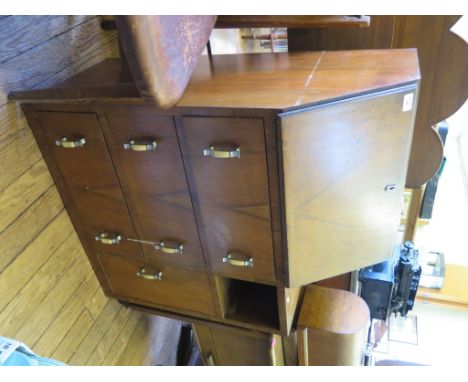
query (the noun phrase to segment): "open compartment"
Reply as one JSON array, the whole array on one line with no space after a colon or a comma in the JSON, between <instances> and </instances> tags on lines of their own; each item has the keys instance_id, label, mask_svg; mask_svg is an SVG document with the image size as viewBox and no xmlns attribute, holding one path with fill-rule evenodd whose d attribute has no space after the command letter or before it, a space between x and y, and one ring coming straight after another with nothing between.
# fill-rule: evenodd
<instances>
[{"instance_id":1,"label":"open compartment","mask_svg":"<svg viewBox=\"0 0 468 382\"><path fill-rule=\"evenodd\" d=\"M277 296L277 291L275 286L262 284L241 280L218 277L216 277L219 298L224 318L235 321L248 323L263 327L270 329L279 330L280 326Z\"/></svg>"}]
</instances>

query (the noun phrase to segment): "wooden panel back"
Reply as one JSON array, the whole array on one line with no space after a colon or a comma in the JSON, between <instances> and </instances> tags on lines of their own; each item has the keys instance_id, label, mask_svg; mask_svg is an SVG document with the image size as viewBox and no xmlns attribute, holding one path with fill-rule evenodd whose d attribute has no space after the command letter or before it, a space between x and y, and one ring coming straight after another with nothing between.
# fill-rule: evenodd
<instances>
[{"instance_id":1,"label":"wooden panel back","mask_svg":"<svg viewBox=\"0 0 468 382\"><path fill-rule=\"evenodd\" d=\"M97 250L135 256L141 256L141 245L126 239L137 237L131 220L109 155L95 115L90 113L38 112L37 117L39 124L37 129L33 124L34 131L45 154L51 156L59 171L61 178L67 189L89 240ZM95 236L103 232L122 234L122 241L116 245L105 245L95 240ZM65 148L58 146L54 143L64 137L71 139L78 138L85 138L86 142L83 147L75 148Z\"/></svg>"},{"instance_id":2,"label":"wooden panel back","mask_svg":"<svg viewBox=\"0 0 468 382\"><path fill-rule=\"evenodd\" d=\"M150 244L142 244L145 254L164 263L204 268L205 264L202 252L197 228L176 133L172 117L163 116L148 112L142 113L128 107L125 113L106 113L108 140L112 156L139 236L141 240L153 242L166 241L183 244L183 254L167 254ZM145 142L156 141L157 145L154 151L139 151L125 150L123 146L131 140Z\"/></svg>"},{"instance_id":3,"label":"wooden panel back","mask_svg":"<svg viewBox=\"0 0 468 382\"><path fill-rule=\"evenodd\" d=\"M391 256L402 205L402 195L408 162L417 89L413 86L386 93L331 104L281 117L281 136L283 148L283 162L289 278L290 286L297 286L320 280L382 261ZM402 112L405 98L413 97L410 110Z\"/></svg>"},{"instance_id":4,"label":"wooden panel back","mask_svg":"<svg viewBox=\"0 0 468 382\"><path fill-rule=\"evenodd\" d=\"M272 240L269 196L263 124L262 119L232 118L211 118L183 117L183 129L188 150L187 159L192 169L204 233L205 245L214 272L231 277L252 280L275 281L275 273ZM223 159L204 156L203 151L213 145L217 148L240 148L240 158ZM238 267L222 261L230 252L235 253L234 257L241 259L253 258L253 267Z\"/></svg>"}]
</instances>

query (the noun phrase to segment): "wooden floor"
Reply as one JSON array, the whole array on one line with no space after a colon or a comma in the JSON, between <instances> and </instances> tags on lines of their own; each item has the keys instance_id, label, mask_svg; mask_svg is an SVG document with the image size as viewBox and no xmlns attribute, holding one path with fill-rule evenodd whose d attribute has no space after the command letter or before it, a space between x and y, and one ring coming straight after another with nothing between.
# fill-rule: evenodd
<instances>
[{"instance_id":1,"label":"wooden floor","mask_svg":"<svg viewBox=\"0 0 468 382\"><path fill-rule=\"evenodd\" d=\"M108 57L118 57L117 32L105 32L100 29L100 18L91 16L9 16L0 18L0 122L0 335L21 340L40 355L53 358L72 365L150 365L175 363L175 346L178 339L179 322L146 315L126 309L116 302L105 297L97 282L25 119L19 107L6 99L9 91L43 87L64 79Z\"/></svg>"}]
</instances>

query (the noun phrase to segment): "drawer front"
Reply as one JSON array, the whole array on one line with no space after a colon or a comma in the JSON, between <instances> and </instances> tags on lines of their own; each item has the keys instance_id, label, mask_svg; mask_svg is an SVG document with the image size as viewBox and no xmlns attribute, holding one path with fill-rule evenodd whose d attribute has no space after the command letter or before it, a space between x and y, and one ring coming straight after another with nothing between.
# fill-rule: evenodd
<instances>
[{"instance_id":1,"label":"drawer front","mask_svg":"<svg viewBox=\"0 0 468 382\"><path fill-rule=\"evenodd\" d=\"M165 266L154 266L147 263L134 260L130 260L117 256L100 255L99 259L107 278L110 287L115 294L120 297L127 297L167 307L199 312L212 316L216 315L214 302L209 283L208 276L202 272L191 271Z\"/></svg>"},{"instance_id":2,"label":"drawer front","mask_svg":"<svg viewBox=\"0 0 468 382\"><path fill-rule=\"evenodd\" d=\"M414 108L406 106L408 98L416 103L416 87L407 87L384 93L357 98L294 113L286 114L281 117L281 127L288 253L289 279L291 287L303 285L381 262L391 258L403 205L403 193L411 141Z\"/></svg>"},{"instance_id":3,"label":"drawer front","mask_svg":"<svg viewBox=\"0 0 468 382\"><path fill-rule=\"evenodd\" d=\"M51 156L52 162L56 167L78 213L87 238L97 251L103 251L141 257L141 246L137 243L126 239L136 239L136 234L133 226L109 155L97 120L95 115L90 113L76 113L38 112L37 117L40 125L35 132L46 155Z\"/></svg>"},{"instance_id":4,"label":"drawer front","mask_svg":"<svg viewBox=\"0 0 468 382\"><path fill-rule=\"evenodd\" d=\"M107 114L106 118L108 129L110 149L138 235L143 242L142 247L146 255L169 264L204 268L205 264L185 174L183 163L172 117L157 116L150 113L128 112L124 114ZM151 245L162 241L163 245Z\"/></svg>"},{"instance_id":5,"label":"drawer front","mask_svg":"<svg viewBox=\"0 0 468 382\"><path fill-rule=\"evenodd\" d=\"M212 269L217 273L234 278L275 282L275 276L270 215L269 190L268 185L263 120L243 118L207 118L185 117L182 122L188 149L188 161L192 169L204 232L205 246L208 252Z\"/></svg>"}]
</instances>

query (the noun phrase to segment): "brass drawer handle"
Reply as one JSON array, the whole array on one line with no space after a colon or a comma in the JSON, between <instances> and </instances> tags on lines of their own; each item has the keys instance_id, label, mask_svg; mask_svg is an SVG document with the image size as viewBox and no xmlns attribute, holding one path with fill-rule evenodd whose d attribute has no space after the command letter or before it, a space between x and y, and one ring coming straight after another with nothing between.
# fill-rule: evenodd
<instances>
[{"instance_id":1,"label":"brass drawer handle","mask_svg":"<svg viewBox=\"0 0 468 382\"><path fill-rule=\"evenodd\" d=\"M64 137L59 140L56 140L55 143L58 147L59 146L66 148L76 148L84 146L86 142L85 138L81 138L74 140L68 140L68 138Z\"/></svg>"},{"instance_id":2,"label":"brass drawer handle","mask_svg":"<svg viewBox=\"0 0 468 382\"><path fill-rule=\"evenodd\" d=\"M123 146L125 150L140 151L153 151L155 150L157 146L157 142L155 141L150 142L152 143L138 143L134 140L130 140L129 143L125 143Z\"/></svg>"},{"instance_id":3,"label":"brass drawer handle","mask_svg":"<svg viewBox=\"0 0 468 382\"><path fill-rule=\"evenodd\" d=\"M387 193L389 191L393 191L397 189L397 185L395 184L388 184L390 185L386 185L384 189Z\"/></svg>"},{"instance_id":4,"label":"brass drawer handle","mask_svg":"<svg viewBox=\"0 0 468 382\"><path fill-rule=\"evenodd\" d=\"M159 241L161 242L156 242L154 245L156 250L159 250L165 253L170 254L182 254L183 250L183 244L176 244L175 246L171 246L164 242L165 241Z\"/></svg>"},{"instance_id":5,"label":"brass drawer handle","mask_svg":"<svg viewBox=\"0 0 468 382\"><path fill-rule=\"evenodd\" d=\"M240 158L240 148L237 148L233 150L225 150L215 149L215 147L211 145L208 149L204 149L202 154L206 157L221 158Z\"/></svg>"},{"instance_id":6,"label":"brass drawer handle","mask_svg":"<svg viewBox=\"0 0 468 382\"><path fill-rule=\"evenodd\" d=\"M146 270L143 266L139 271L136 272L136 276L147 280L155 280L159 281L162 280L162 275L163 275L161 271L154 274L148 274L147 275Z\"/></svg>"},{"instance_id":7,"label":"brass drawer handle","mask_svg":"<svg viewBox=\"0 0 468 382\"><path fill-rule=\"evenodd\" d=\"M112 233L105 233L105 232L100 234L95 237L95 240L101 242L102 244L111 245L119 244L122 238L121 235Z\"/></svg>"},{"instance_id":8,"label":"brass drawer handle","mask_svg":"<svg viewBox=\"0 0 468 382\"><path fill-rule=\"evenodd\" d=\"M233 258L233 254L229 253L227 256L222 259L224 263L228 263L234 266L243 267L253 267L253 258L251 257L247 257L249 258L245 260L239 259L235 259Z\"/></svg>"}]
</instances>

